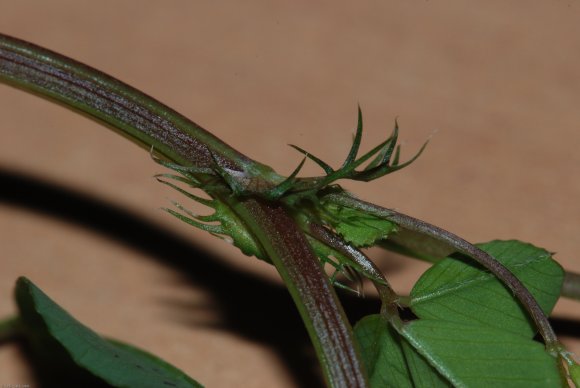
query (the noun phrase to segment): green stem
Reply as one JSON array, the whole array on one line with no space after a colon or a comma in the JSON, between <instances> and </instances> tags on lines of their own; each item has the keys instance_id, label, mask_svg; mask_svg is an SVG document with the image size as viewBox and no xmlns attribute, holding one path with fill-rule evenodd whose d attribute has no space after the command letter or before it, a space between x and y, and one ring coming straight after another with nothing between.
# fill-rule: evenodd
<instances>
[{"instance_id":1,"label":"green stem","mask_svg":"<svg viewBox=\"0 0 580 388\"><path fill-rule=\"evenodd\" d=\"M324 197L325 200L341 205L364 211L376 216L392 221L403 228L430 236L453 247L458 252L466 255L485 267L506 285L514 293L535 323L549 351L557 351L560 347L556 336L546 316L533 296L515 275L510 272L506 267L490 255L463 239L445 230L404 214L363 201L344 194L331 194Z\"/></svg>"},{"instance_id":2,"label":"green stem","mask_svg":"<svg viewBox=\"0 0 580 388\"><path fill-rule=\"evenodd\" d=\"M317 224L311 223L309 226L309 230L312 236L336 250L348 258L357 265L358 270L369 279L371 279L378 293L383 305L383 309L389 316L398 314L396 307L399 297L396 292L392 289L387 280L374 262L358 249L349 244L336 234L322 226Z\"/></svg>"},{"instance_id":3,"label":"green stem","mask_svg":"<svg viewBox=\"0 0 580 388\"><path fill-rule=\"evenodd\" d=\"M124 83L88 66L51 51L21 40L0 34L0 81L4 82L60 103L106 125L148 150L154 148L156 153L176 163L201 168L213 168L217 159L223 167L241 171L251 176L275 177L276 175L270 168L254 161L235 150L190 120L165 105Z\"/></svg>"},{"instance_id":4,"label":"green stem","mask_svg":"<svg viewBox=\"0 0 580 388\"><path fill-rule=\"evenodd\" d=\"M339 301L318 259L311 250L305 235L283 207L279 205L255 199L249 199L243 202L233 204L236 211L245 219L251 219L255 222L247 225L262 245L280 274L296 304L319 356L328 387L367 387L366 379L350 326Z\"/></svg>"},{"instance_id":5,"label":"green stem","mask_svg":"<svg viewBox=\"0 0 580 388\"><path fill-rule=\"evenodd\" d=\"M284 180L270 168L246 157L177 112L131 87L99 71L53 52L23 41L0 34L0 80L7 83L50 99L82 113L110 127L148 150L153 148L156 153L175 163L200 169L228 169L239 171L238 175L251 182L255 178L269 185ZM229 205L247 225L267 251L288 287L307 327L322 365L327 383L333 387L365 387L367 383L349 323L331 286L315 255L311 251L305 236L284 209L276 205L252 199L241 203L234 197L216 198Z\"/></svg>"}]
</instances>

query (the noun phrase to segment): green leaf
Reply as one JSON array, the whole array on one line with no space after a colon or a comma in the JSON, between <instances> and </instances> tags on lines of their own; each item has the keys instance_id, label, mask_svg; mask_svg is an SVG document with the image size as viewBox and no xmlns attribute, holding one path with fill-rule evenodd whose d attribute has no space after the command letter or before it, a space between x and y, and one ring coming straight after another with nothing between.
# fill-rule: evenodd
<instances>
[{"instance_id":1,"label":"green leaf","mask_svg":"<svg viewBox=\"0 0 580 388\"><path fill-rule=\"evenodd\" d=\"M355 335L361 347L363 358L369 377L370 387L392 387L396 388L411 387L445 387L450 386L435 369L428 364L422 356L403 339L398 334L380 315L369 315L358 322L354 328Z\"/></svg>"},{"instance_id":2,"label":"green leaf","mask_svg":"<svg viewBox=\"0 0 580 388\"><path fill-rule=\"evenodd\" d=\"M447 258L441 261L426 272L416 284L411 294L410 307L420 319L400 326L388 327L386 321L378 316L369 316L360 321L355 329L371 379L373 386L405 386L401 381L405 375L410 376L413 386L426 387L450 385L476 387L502 386L517 387L555 387L563 384L557 359L548 353L542 344L532 339L535 329L524 311L506 288L489 273L467 260ZM546 313L552 309L558 297L563 278L563 272L560 266L552 260L549 252L525 243L514 241L494 241L480 246L514 272L530 290ZM400 353L404 356L405 370L402 365ZM570 374L578 373L571 366Z\"/></svg>"},{"instance_id":3,"label":"green leaf","mask_svg":"<svg viewBox=\"0 0 580 388\"><path fill-rule=\"evenodd\" d=\"M533 387L561 387L562 381L556 359L546 352L543 345L517 334L487 326L424 319L420 319L404 326L401 333L433 366L455 386L474 387L494 387L503 386L528 388Z\"/></svg>"},{"instance_id":4,"label":"green leaf","mask_svg":"<svg viewBox=\"0 0 580 388\"><path fill-rule=\"evenodd\" d=\"M361 347L363 359L369 377L369 381L372 387L412 387L411 378L400 343L400 338L394 330L378 315L370 315L358 322L354 328L355 335Z\"/></svg>"},{"instance_id":5,"label":"green leaf","mask_svg":"<svg viewBox=\"0 0 580 388\"><path fill-rule=\"evenodd\" d=\"M54 302L28 279L20 277L16 285L16 299L25 333L39 356L41 363L50 365L54 370L64 374L79 374L79 370L62 370L64 362L66 369L73 363L87 372L85 376L95 376L112 386L135 387L201 387L201 385L176 368L151 354L120 342L106 340L76 320Z\"/></svg>"},{"instance_id":6,"label":"green leaf","mask_svg":"<svg viewBox=\"0 0 580 388\"><path fill-rule=\"evenodd\" d=\"M406 340L402 340L401 343L407 362L410 371L414 386L418 388L423 388L421 387L429 388L448 387L452 385L434 368L429 364L423 356L418 353L416 349L411 346Z\"/></svg>"},{"instance_id":7,"label":"green leaf","mask_svg":"<svg viewBox=\"0 0 580 388\"><path fill-rule=\"evenodd\" d=\"M397 253L407 256L430 262L435 263L447 257L455 251L449 244L424 233L416 232L402 227L398 227L397 232L392 234L386 239L377 242L379 246Z\"/></svg>"},{"instance_id":8,"label":"green leaf","mask_svg":"<svg viewBox=\"0 0 580 388\"><path fill-rule=\"evenodd\" d=\"M397 227L393 222L369 215L362 211L346 207L341 207L330 203L324 204L326 213L329 217L327 221L333 225L338 233L348 242L357 247L365 247L373 245L378 240L386 239Z\"/></svg>"},{"instance_id":9,"label":"green leaf","mask_svg":"<svg viewBox=\"0 0 580 388\"><path fill-rule=\"evenodd\" d=\"M439 319L477 325L491 326L523 336L532 338L537 331L525 311L506 287L491 274L482 270L469 259L446 258L427 270L415 285L411 293L410 307L418 317L428 319ZM520 241L495 241L477 245L502 263L520 279L536 299L545 313L549 314L559 296L564 274L560 265L551 258L551 254L545 250Z\"/></svg>"},{"instance_id":10,"label":"green leaf","mask_svg":"<svg viewBox=\"0 0 580 388\"><path fill-rule=\"evenodd\" d=\"M580 365L576 363L573 364L568 367L569 371L570 377L576 388L580 388Z\"/></svg>"}]
</instances>

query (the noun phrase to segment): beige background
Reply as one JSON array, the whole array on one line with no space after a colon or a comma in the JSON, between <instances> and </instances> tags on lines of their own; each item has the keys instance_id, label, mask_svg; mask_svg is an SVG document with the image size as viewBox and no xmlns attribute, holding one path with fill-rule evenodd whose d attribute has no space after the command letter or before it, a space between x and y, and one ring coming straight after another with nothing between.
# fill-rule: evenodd
<instances>
[{"instance_id":1,"label":"beige background","mask_svg":"<svg viewBox=\"0 0 580 388\"><path fill-rule=\"evenodd\" d=\"M557 259L567 268L580 272L580 203L580 152L580 3L576 1L351 1L317 2L99 1L1 1L0 30L76 58L132 84L188 116L243 152L288 174L301 158L285 144L298 144L337 166L348 152L358 102L363 108L366 126L363 147L367 149L384 138L398 116L407 155L416 150L426 138L436 132L424 156L409 169L370 184L345 184L364 198L435 223L474 241L518 238L557 252ZM165 358L209 386L287 387L315 385L315 363L306 349L303 330L271 267L239 254L230 246L184 225L158 210L180 196L150 179L159 169L144 152L101 126L36 97L0 84L0 256L0 317L13 313L12 290L16 276L27 275L79 319L100 332L136 344ZM372 252L398 290L406 292L425 266L380 252ZM15 345L0 346L0 384L34 383L30 369ZM555 317L576 320L558 322L572 348L578 351L580 308L569 301L558 304ZM369 299L348 302L356 315L376 307ZM318 173L312 165L305 172Z\"/></svg>"}]
</instances>

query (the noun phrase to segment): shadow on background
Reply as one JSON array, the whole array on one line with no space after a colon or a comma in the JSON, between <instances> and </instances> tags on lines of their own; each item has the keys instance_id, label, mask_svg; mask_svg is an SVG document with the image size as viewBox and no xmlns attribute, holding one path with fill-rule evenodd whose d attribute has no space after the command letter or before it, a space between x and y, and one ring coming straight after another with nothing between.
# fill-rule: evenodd
<instances>
[{"instance_id":1,"label":"shadow on background","mask_svg":"<svg viewBox=\"0 0 580 388\"><path fill-rule=\"evenodd\" d=\"M278 356L297 386L307 387L323 385L315 355L312 350L307 334L287 290L281 285L231 267L215 256L197 247L188 240L175 235L161 227L135 214L86 194L22 174L0 169L0 201L67 221L99 233L142 252L148 256L171 266L197 287L204 289L212 296L212 310L218 314L218 321L214 326L271 348ZM379 303L375 298L362 299L348 294L341 294L341 299L352 322L378 311ZM558 334L580 338L579 321L567 319L552 319L554 327ZM166 300L173 308L187 310L201 307ZM261 301L255 304L257 294ZM47 381L41 374L41 382Z\"/></svg>"},{"instance_id":2,"label":"shadow on background","mask_svg":"<svg viewBox=\"0 0 580 388\"><path fill-rule=\"evenodd\" d=\"M286 289L281 285L231 267L215 256L198 248L188 240L175 235L161 227L135 214L86 194L23 174L0 169L0 201L70 222L106 236L141 252L174 268L194 285L207 291L212 296L212 309L219 317L216 327L271 348L278 356L296 385L304 387L323 386L323 382L319 373L318 364L306 331ZM378 312L379 306L377 299L364 299L342 293L341 300L353 323L365 315ZM197 308L175 302L173 307L182 309ZM41 382L45 382L47 378L40 375ZM260 299L256 304L257 294Z\"/></svg>"}]
</instances>

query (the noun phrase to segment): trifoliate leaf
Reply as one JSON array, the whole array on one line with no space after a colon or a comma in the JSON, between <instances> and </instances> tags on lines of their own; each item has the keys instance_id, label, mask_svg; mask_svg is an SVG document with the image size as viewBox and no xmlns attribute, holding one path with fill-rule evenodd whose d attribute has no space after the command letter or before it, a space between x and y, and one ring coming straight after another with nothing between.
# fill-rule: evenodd
<instances>
[{"instance_id":1,"label":"trifoliate leaf","mask_svg":"<svg viewBox=\"0 0 580 388\"><path fill-rule=\"evenodd\" d=\"M426 387L442 385L473 387L505 386L514 387L562 387L563 378L558 367L558 359L548 352L542 344L532 339L536 329L510 291L485 270L467 260L444 259L426 272L412 290L410 307L419 319L408 323L388 327L385 319L378 316L365 317L355 327L355 333L360 343L364 362L370 372L371 386L392 386L408 384L404 376L410 376L413 385ZM519 241L495 241L478 245L508 267L530 290L546 313L550 312L558 296L563 278L563 271L547 251ZM573 364L569 369L571 379L577 381L580 373ZM402 352L405 362L404 369L400 356Z\"/></svg>"}]
</instances>

